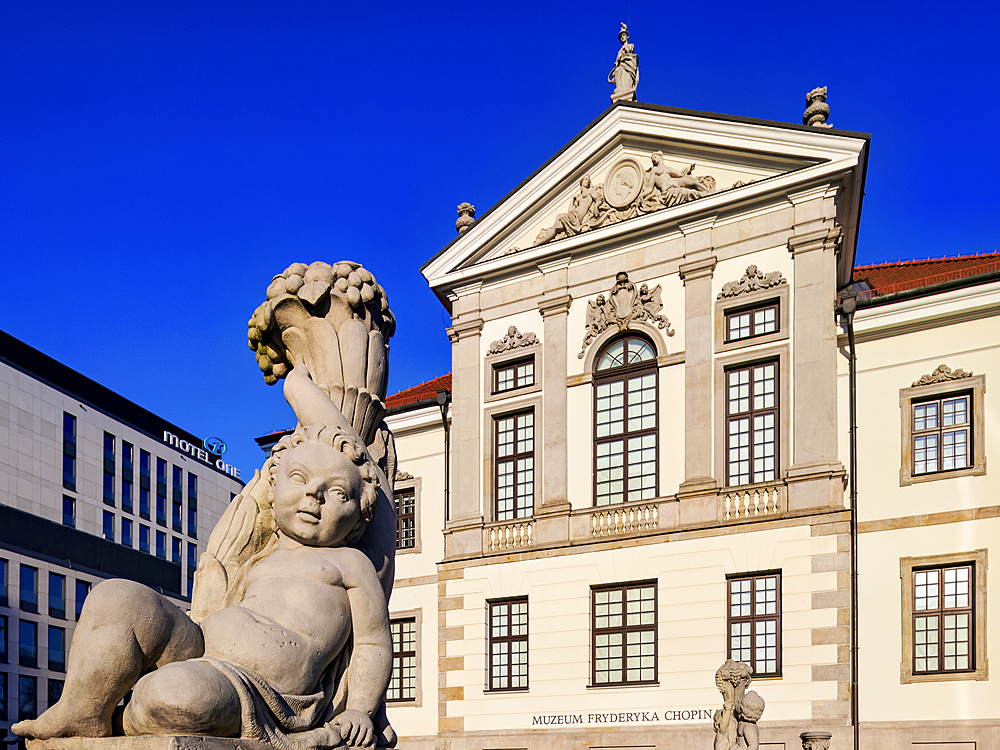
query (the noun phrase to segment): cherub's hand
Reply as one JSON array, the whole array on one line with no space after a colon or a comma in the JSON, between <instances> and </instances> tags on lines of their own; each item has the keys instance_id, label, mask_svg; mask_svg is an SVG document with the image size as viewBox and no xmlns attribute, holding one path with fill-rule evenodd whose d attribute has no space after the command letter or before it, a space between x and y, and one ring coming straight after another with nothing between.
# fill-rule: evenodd
<instances>
[{"instance_id":1,"label":"cherub's hand","mask_svg":"<svg viewBox=\"0 0 1000 750\"><path fill-rule=\"evenodd\" d=\"M348 746L370 748L374 746L374 728L371 719L363 712L353 709L347 709L333 719L333 723L339 727L343 740Z\"/></svg>"}]
</instances>

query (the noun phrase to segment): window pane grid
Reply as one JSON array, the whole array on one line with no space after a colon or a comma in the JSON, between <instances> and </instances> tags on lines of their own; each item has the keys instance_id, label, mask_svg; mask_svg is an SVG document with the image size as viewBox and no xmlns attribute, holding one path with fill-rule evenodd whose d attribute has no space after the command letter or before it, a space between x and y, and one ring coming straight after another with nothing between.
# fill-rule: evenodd
<instances>
[{"instance_id":1,"label":"window pane grid","mask_svg":"<svg viewBox=\"0 0 1000 750\"><path fill-rule=\"evenodd\" d=\"M913 571L913 673L941 673L969 671L975 669L973 649L973 613L972 604L973 584L971 563L962 565Z\"/></svg>"},{"instance_id":2,"label":"window pane grid","mask_svg":"<svg viewBox=\"0 0 1000 750\"><path fill-rule=\"evenodd\" d=\"M593 622L593 685L618 685L656 682L656 596L655 583L609 587L592 590Z\"/></svg>"},{"instance_id":3,"label":"window pane grid","mask_svg":"<svg viewBox=\"0 0 1000 750\"><path fill-rule=\"evenodd\" d=\"M761 336L777 332L779 328L778 319L778 303L772 303L764 306L727 313L726 318L726 341L729 342Z\"/></svg>"},{"instance_id":4,"label":"window pane grid","mask_svg":"<svg viewBox=\"0 0 1000 750\"><path fill-rule=\"evenodd\" d=\"M534 416L530 411L495 419L496 429L496 520L506 520L531 516L534 510Z\"/></svg>"},{"instance_id":5,"label":"window pane grid","mask_svg":"<svg viewBox=\"0 0 1000 750\"><path fill-rule=\"evenodd\" d=\"M657 496L657 480L658 378L655 368L646 371L621 373L618 378L604 380L595 385L595 481L595 502L597 506L650 499ZM607 369L637 362L655 363L655 353L650 344L642 339L633 337L614 342L601 357L602 366L597 369Z\"/></svg>"},{"instance_id":6,"label":"window pane grid","mask_svg":"<svg viewBox=\"0 0 1000 750\"><path fill-rule=\"evenodd\" d=\"M729 658L749 664L756 676L775 676L781 674L780 645L780 573L771 573L728 579L728 612Z\"/></svg>"},{"instance_id":7,"label":"window pane grid","mask_svg":"<svg viewBox=\"0 0 1000 750\"><path fill-rule=\"evenodd\" d=\"M946 397L912 404L913 473L914 475L968 468L971 454L970 395Z\"/></svg>"},{"instance_id":8,"label":"window pane grid","mask_svg":"<svg viewBox=\"0 0 1000 750\"><path fill-rule=\"evenodd\" d=\"M767 362L726 371L727 421L727 486L774 481L778 474L778 362Z\"/></svg>"},{"instance_id":9,"label":"window pane grid","mask_svg":"<svg viewBox=\"0 0 1000 750\"><path fill-rule=\"evenodd\" d=\"M398 491L395 496L397 523L396 549L410 549L415 548L415 490L411 488Z\"/></svg>"},{"instance_id":10,"label":"window pane grid","mask_svg":"<svg viewBox=\"0 0 1000 750\"><path fill-rule=\"evenodd\" d=\"M534 385L534 359L531 360L494 366L494 394Z\"/></svg>"},{"instance_id":11,"label":"window pane grid","mask_svg":"<svg viewBox=\"0 0 1000 750\"><path fill-rule=\"evenodd\" d=\"M392 653L392 674L386 694L386 701L416 701L416 627L415 618L390 620L393 655Z\"/></svg>"},{"instance_id":12,"label":"window pane grid","mask_svg":"<svg viewBox=\"0 0 1000 750\"><path fill-rule=\"evenodd\" d=\"M512 600L489 603L489 641L488 690L526 690L528 686L528 603L526 597Z\"/></svg>"}]
</instances>

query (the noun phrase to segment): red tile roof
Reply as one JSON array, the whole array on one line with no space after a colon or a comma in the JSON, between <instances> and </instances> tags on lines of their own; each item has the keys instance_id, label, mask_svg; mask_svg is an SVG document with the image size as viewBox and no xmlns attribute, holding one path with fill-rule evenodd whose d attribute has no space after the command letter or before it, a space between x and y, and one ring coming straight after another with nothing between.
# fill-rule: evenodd
<instances>
[{"instance_id":1,"label":"red tile roof","mask_svg":"<svg viewBox=\"0 0 1000 750\"><path fill-rule=\"evenodd\" d=\"M386 405L389 410L435 398L438 390L446 390L450 392L452 388L452 377L450 372L446 374L391 395L386 398Z\"/></svg>"},{"instance_id":2,"label":"red tile roof","mask_svg":"<svg viewBox=\"0 0 1000 750\"><path fill-rule=\"evenodd\" d=\"M1000 252L984 254L935 259L905 261L867 266L856 267L853 272L854 283L866 281L871 288L872 292L860 293L862 297L879 296L969 277L1000 270Z\"/></svg>"}]
</instances>

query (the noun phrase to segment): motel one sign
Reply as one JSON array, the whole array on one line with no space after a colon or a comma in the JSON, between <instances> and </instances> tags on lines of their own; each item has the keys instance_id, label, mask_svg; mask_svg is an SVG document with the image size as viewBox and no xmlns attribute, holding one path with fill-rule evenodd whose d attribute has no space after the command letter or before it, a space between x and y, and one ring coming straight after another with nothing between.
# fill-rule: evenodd
<instances>
[{"instance_id":1,"label":"motel one sign","mask_svg":"<svg viewBox=\"0 0 1000 750\"><path fill-rule=\"evenodd\" d=\"M204 441L205 447L198 446L165 430L163 434L163 442L223 472L235 478L240 479L239 469L223 461L220 454L225 451L225 445L219 438L209 438ZM207 449L210 445L213 450L211 454ZM219 454L218 458L213 453Z\"/></svg>"}]
</instances>

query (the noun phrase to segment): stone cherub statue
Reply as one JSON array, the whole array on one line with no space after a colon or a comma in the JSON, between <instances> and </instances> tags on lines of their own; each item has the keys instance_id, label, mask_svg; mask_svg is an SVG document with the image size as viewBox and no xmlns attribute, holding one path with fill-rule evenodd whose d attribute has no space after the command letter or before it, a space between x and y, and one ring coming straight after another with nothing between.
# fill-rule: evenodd
<instances>
[{"instance_id":1,"label":"stone cherub statue","mask_svg":"<svg viewBox=\"0 0 1000 750\"><path fill-rule=\"evenodd\" d=\"M388 476L396 475L393 442L382 420L386 381L386 344L395 324L380 286L358 264L314 264L297 264L273 281L266 301L250 321L250 341L269 382L285 376L285 395L300 421L295 431L278 442L266 464L224 513L199 564L190 616L154 590L128 580L101 582L86 600L73 641L63 697L38 718L14 724L15 733L34 739L128 735L201 735L255 739L286 750L395 745L395 735L384 714L384 695L392 669L387 604L393 574L395 519ZM131 698L122 708L117 705L131 690Z\"/></svg>"},{"instance_id":2,"label":"stone cherub statue","mask_svg":"<svg viewBox=\"0 0 1000 750\"><path fill-rule=\"evenodd\" d=\"M621 44L614 66L608 77L608 82L614 84L615 88L611 96L613 102L622 101L635 101L637 85L639 76L638 65L638 57L635 52L634 45L629 42L629 33L625 23L621 23L621 29L618 37Z\"/></svg>"},{"instance_id":3,"label":"stone cherub statue","mask_svg":"<svg viewBox=\"0 0 1000 750\"><path fill-rule=\"evenodd\" d=\"M748 664L728 659L717 671L715 677L716 684L723 696L723 707L714 713L714 728L716 735L712 750L759 750L759 733L756 725L763 713L765 706L764 700L755 692L746 690L750 683L752 670Z\"/></svg>"}]
</instances>

